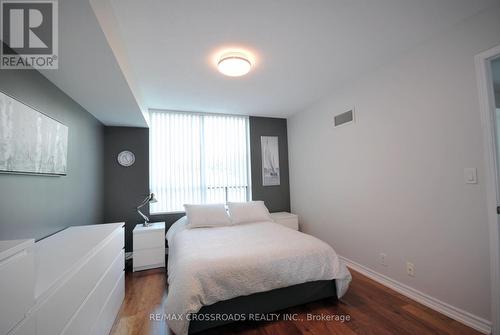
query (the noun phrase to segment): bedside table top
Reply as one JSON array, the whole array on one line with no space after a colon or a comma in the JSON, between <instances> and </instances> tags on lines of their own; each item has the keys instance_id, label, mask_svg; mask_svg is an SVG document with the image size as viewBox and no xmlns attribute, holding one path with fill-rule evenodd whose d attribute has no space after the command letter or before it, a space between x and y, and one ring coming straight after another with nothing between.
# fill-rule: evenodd
<instances>
[{"instance_id":1,"label":"bedside table top","mask_svg":"<svg viewBox=\"0 0 500 335\"><path fill-rule=\"evenodd\" d=\"M273 213L270 213L272 218L275 219L287 218L294 217L298 217L296 216L298 215L287 212L277 212Z\"/></svg>"},{"instance_id":2,"label":"bedside table top","mask_svg":"<svg viewBox=\"0 0 500 335\"><path fill-rule=\"evenodd\" d=\"M154 231L165 230L165 222L156 222L147 227L143 226L143 224L137 224L133 230L134 233L141 233L150 232Z\"/></svg>"}]
</instances>

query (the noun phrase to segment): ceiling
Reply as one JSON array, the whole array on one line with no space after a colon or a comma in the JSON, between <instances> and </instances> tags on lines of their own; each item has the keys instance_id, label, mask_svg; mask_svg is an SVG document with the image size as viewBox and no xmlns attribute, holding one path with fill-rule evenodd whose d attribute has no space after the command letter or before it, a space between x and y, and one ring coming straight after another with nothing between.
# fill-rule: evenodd
<instances>
[{"instance_id":1,"label":"ceiling","mask_svg":"<svg viewBox=\"0 0 500 335\"><path fill-rule=\"evenodd\" d=\"M494 4L496 0L316 0L262 0L246 1L238 0L184 1L158 0L90 0L91 7L87 1L69 0L60 2L60 70L43 73L105 124L145 126L144 109L159 109L195 111L279 117L286 117L309 106L333 89L393 60L433 35ZM255 66L247 76L236 78L226 77L217 72L215 65L218 53L228 47L244 48L255 56Z\"/></svg>"},{"instance_id":2,"label":"ceiling","mask_svg":"<svg viewBox=\"0 0 500 335\"><path fill-rule=\"evenodd\" d=\"M140 100L131 89L115 56L107 41L105 36L88 1L76 0L59 1L59 70L44 70L40 72L104 124L106 125L148 127L143 113L146 107L138 105Z\"/></svg>"}]
</instances>

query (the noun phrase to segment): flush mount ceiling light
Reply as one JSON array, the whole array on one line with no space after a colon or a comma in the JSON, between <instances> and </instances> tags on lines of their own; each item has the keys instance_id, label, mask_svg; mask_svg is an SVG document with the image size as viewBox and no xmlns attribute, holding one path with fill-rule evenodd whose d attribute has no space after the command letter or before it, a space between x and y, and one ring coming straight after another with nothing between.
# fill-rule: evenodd
<instances>
[{"instance_id":1,"label":"flush mount ceiling light","mask_svg":"<svg viewBox=\"0 0 500 335\"><path fill-rule=\"evenodd\" d=\"M223 74L228 76L235 77L242 76L246 74L251 70L252 64L248 57L244 53L238 52L228 52L223 54L217 64L218 70Z\"/></svg>"}]
</instances>

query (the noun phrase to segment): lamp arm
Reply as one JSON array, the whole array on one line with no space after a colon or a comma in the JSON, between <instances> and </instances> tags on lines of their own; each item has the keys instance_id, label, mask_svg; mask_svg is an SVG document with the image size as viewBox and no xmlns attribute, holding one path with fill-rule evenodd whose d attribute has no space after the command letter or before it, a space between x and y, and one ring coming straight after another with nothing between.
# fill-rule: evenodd
<instances>
[{"instance_id":1,"label":"lamp arm","mask_svg":"<svg viewBox=\"0 0 500 335\"><path fill-rule=\"evenodd\" d=\"M150 203L150 202L154 197L155 196L151 193L142 201L140 205L136 207L137 212L145 221L144 225L148 225L146 224L149 223L149 218L143 213L142 213L140 209L145 206L145 205Z\"/></svg>"},{"instance_id":2,"label":"lamp arm","mask_svg":"<svg viewBox=\"0 0 500 335\"><path fill-rule=\"evenodd\" d=\"M145 206L148 202L146 201L142 203L138 206L135 208L138 210Z\"/></svg>"},{"instance_id":3,"label":"lamp arm","mask_svg":"<svg viewBox=\"0 0 500 335\"><path fill-rule=\"evenodd\" d=\"M145 221L145 222L149 222L149 218L140 211L138 207L137 212Z\"/></svg>"},{"instance_id":4,"label":"lamp arm","mask_svg":"<svg viewBox=\"0 0 500 335\"><path fill-rule=\"evenodd\" d=\"M137 208L138 209L142 208L144 206L148 203L150 199L149 200L149 196L145 198Z\"/></svg>"}]
</instances>

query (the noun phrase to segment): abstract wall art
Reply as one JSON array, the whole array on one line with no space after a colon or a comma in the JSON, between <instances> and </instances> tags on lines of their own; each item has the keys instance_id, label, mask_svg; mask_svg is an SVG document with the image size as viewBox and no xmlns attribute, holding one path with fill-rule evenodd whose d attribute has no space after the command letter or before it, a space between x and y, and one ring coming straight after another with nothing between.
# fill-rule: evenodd
<instances>
[{"instance_id":1,"label":"abstract wall art","mask_svg":"<svg viewBox=\"0 0 500 335\"><path fill-rule=\"evenodd\" d=\"M67 167L68 127L12 97L0 92L0 172L7 173L39 174L50 175L66 175Z\"/></svg>"}]
</instances>

